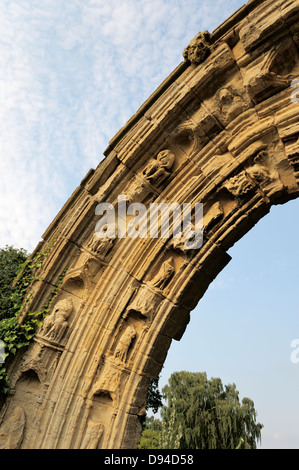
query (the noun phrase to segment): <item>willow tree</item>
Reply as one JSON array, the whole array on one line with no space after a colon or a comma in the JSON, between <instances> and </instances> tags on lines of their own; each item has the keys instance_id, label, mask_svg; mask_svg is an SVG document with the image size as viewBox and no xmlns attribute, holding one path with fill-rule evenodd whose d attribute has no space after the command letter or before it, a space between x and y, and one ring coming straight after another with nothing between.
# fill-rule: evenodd
<instances>
[{"instance_id":1,"label":"willow tree","mask_svg":"<svg viewBox=\"0 0 299 470\"><path fill-rule=\"evenodd\" d=\"M183 371L173 373L163 391L164 396L168 404L160 411L164 425L169 427L170 421L173 436L180 436L179 448L184 449L235 449L240 448L255 449L261 437L262 424L256 422L257 414L252 400L248 398L243 398L241 403L235 383L223 386L221 379L217 378L207 379L206 373L195 373Z\"/></svg>"}]
</instances>

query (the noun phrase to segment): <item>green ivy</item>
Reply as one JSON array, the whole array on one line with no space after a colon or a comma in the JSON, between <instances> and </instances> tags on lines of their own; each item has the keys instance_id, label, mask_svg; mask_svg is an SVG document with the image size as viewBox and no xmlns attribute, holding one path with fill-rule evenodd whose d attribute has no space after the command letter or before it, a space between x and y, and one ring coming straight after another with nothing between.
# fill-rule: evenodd
<instances>
[{"instance_id":1,"label":"green ivy","mask_svg":"<svg viewBox=\"0 0 299 470\"><path fill-rule=\"evenodd\" d=\"M57 237L33 257L26 260L20 268L14 283L14 292L12 296L14 315L9 318L5 318L0 321L0 338L4 343L5 347L4 360L13 357L21 348L28 347L32 339L43 322L44 317L48 314L52 304L57 294L66 272L67 267L60 276L57 283L51 291L48 298L41 311L37 312L28 312L22 322L18 320L26 310L32 298L32 294L30 288L34 282L42 280L40 275L43 264L50 252ZM9 391L9 381L5 363L0 364L0 395L6 395Z\"/></svg>"}]
</instances>

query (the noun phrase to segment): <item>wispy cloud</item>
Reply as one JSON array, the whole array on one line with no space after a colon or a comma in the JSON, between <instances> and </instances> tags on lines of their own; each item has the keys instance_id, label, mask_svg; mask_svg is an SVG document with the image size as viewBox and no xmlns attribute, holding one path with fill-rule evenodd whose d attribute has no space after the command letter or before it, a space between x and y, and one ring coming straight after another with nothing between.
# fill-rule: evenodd
<instances>
[{"instance_id":1,"label":"wispy cloud","mask_svg":"<svg viewBox=\"0 0 299 470\"><path fill-rule=\"evenodd\" d=\"M0 245L11 244L31 250L35 247L42 233L70 194L75 189L90 167L96 167L108 142L155 89L182 59L182 50L199 30L214 28L242 4L239 0L229 3L219 0L211 6L210 0L111 0L75 0L68 2L61 0L15 0L0 0L0 27L1 31L0 50Z\"/></svg>"}]
</instances>

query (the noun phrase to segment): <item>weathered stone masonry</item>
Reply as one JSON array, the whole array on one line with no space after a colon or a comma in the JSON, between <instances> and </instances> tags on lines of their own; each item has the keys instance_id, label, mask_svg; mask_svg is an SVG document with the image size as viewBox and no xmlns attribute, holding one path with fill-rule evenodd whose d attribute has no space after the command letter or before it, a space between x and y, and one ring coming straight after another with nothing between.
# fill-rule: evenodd
<instances>
[{"instance_id":1,"label":"weathered stone masonry","mask_svg":"<svg viewBox=\"0 0 299 470\"><path fill-rule=\"evenodd\" d=\"M189 319L189 315L216 276L230 260L227 250L269 212L272 205L284 203L299 196L299 104L291 98L293 80L299 78L299 0L251 0L211 34L201 32L183 52L183 61L111 141L100 166L89 172L44 234L37 251L45 244L53 242L53 247L43 266L42 280L32 286L32 298L27 311L40 311L63 270L68 269L49 315L26 352L17 356L10 366L11 392L1 412L0 445L5 448L136 448L140 435L139 416L144 413L149 379L159 374L172 340L181 338ZM109 202L115 205L119 194L126 194L130 202L204 203L204 242L201 250L187 251L172 239L108 239L101 241L94 235L96 206L101 202ZM168 168L159 166L159 153L166 150L175 156ZM166 279L164 268L171 265L172 269ZM157 172L147 171L150 164Z\"/></svg>"}]
</instances>

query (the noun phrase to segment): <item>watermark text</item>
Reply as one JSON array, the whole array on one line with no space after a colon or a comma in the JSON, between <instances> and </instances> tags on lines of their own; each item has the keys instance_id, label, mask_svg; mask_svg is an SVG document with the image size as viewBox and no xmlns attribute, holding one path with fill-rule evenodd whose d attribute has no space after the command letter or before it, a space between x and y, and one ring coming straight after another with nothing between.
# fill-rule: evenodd
<instances>
[{"instance_id":1,"label":"watermark text","mask_svg":"<svg viewBox=\"0 0 299 470\"><path fill-rule=\"evenodd\" d=\"M299 362L299 339L293 339L290 345L290 346L293 350L291 353L290 358L292 363L294 364L298 364Z\"/></svg>"},{"instance_id":2,"label":"watermark text","mask_svg":"<svg viewBox=\"0 0 299 470\"><path fill-rule=\"evenodd\" d=\"M151 203L148 208L142 203L137 202L128 205L126 195L119 195L116 207L110 203L101 203L96 206L95 215L101 216L95 227L95 232L98 238L124 238L128 237L134 239L139 238L143 239L148 238L162 238L167 239L171 237L184 240L184 249L200 249L203 243L203 204L197 202L192 209L190 202L181 204L176 203L168 204L164 202L160 203Z\"/></svg>"}]
</instances>

